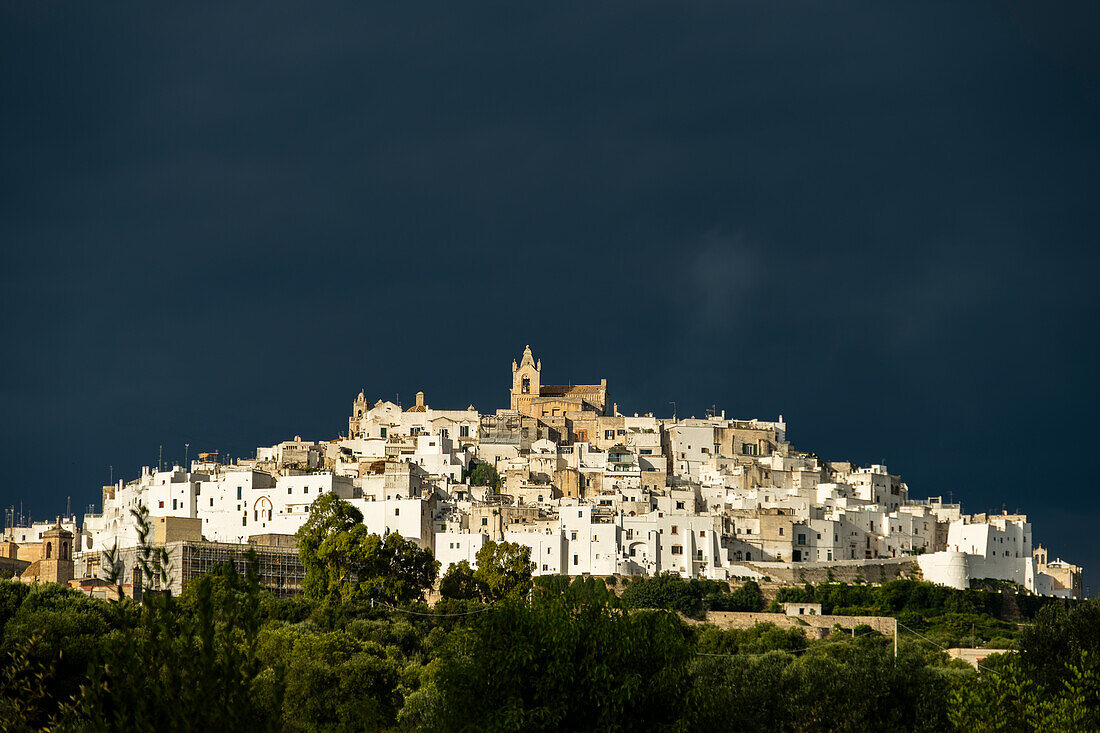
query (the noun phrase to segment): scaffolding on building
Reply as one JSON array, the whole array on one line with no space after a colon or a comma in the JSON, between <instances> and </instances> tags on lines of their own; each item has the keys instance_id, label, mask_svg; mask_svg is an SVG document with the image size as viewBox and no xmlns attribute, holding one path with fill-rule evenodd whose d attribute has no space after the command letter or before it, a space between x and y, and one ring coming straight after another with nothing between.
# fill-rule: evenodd
<instances>
[{"instance_id":1,"label":"scaffolding on building","mask_svg":"<svg viewBox=\"0 0 1100 733\"><path fill-rule=\"evenodd\" d=\"M177 565L181 586L186 586L190 581L227 563L231 563L237 572L243 576L248 570L248 554L250 550L255 551L256 569L260 585L278 598L288 598L300 593L305 576L305 570L295 549L269 546L206 542L185 541L180 543Z\"/></svg>"}]
</instances>

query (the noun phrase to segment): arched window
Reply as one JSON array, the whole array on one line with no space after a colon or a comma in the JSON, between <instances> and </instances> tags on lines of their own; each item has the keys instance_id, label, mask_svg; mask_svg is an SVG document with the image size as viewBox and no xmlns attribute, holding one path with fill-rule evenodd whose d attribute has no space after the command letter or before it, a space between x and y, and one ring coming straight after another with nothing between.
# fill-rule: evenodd
<instances>
[{"instance_id":1,"label":"arched window","mask_svg":"<svg viewBox=\"0 0 1100 733\"><path fill-rule=\"evenodd\" d=\"M527 395L530 391L530 378L525 376L522 380L522 393Z\"/></svg>"},{"instance_id":2,"label":"arched window","mask_svg":"<svg viewBox=\"0 0 1100 733\"><path fill-rule=\"evenodd\" d=\"M261 496L254 504L254 521L272 521L273 507L269 498L265 496Z\"/></svg>"},{"instance_id":3,"label":"arched window","mask_svg":"<svg viewBox=\"0 0 1100 733\"><path fill-rule=\"evenodd\" d=\"M46 544L46 558L48 559L52 557L52 543L48 542Z\"/></svg>"},{"instance_id":4,"label":"arched window","mask_svg":"<svg viewBox=\"0 0 1100 733\"><path fill-rule=\"evenodd\" d=\"M746 561L751 561L751 552L746 552L746 558L745 556Z\"/></svg>"}]
</instances>

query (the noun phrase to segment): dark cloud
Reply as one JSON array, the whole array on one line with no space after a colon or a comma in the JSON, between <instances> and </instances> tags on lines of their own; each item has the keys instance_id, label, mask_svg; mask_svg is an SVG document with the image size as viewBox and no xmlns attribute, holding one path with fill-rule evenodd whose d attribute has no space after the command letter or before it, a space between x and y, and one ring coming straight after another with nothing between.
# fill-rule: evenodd
<instances>
[{"instance_id":1,"label":"dark cloud","mask_svg":"<svg viewBox=\"0 0 1100 733\"><path fill-rule=\"evenodd\" d=\"M0 25L0 171L3 443L3 504L24 498L40 516L94 500L109 466L129 477L158 454L181 458L183 443L240 454L295 434L322 439L340 431L354 393L364 386L372 398L425 391L433 404L492 409L504 403L510 360L530 342L555 381L608 377L622 409L700 414L712 404L738 415L787 416L795 444L831 457L890 462L920 495L952 492L972 510L1026 508L1040 538L1071 559L1100 564L1088 533L1099 508L1082 470L1096 441L1096 170L1100 169L1097 10L1089 4L872 5L724 4L674 4L306 6L268 3L262 9L8 5Z\"/></svg>"}]
</instances>

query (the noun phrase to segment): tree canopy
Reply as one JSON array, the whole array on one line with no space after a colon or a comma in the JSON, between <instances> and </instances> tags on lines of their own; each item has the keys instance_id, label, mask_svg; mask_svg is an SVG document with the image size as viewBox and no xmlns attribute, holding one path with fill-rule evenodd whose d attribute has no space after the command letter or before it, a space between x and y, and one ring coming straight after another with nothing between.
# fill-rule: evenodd
<instances>
[{"instance_id":1,"label":"tree canopy","mask_svg":"<svg viewBox=\"0 0 1100 733\"><path fill-rule=\"evenodd\" d=\"M479 598L484 601L490 603L509 598L524 598L532 587L532 574L534 566L530 559L530 548L516 543L487 541L476 555L477 570L471 568L468 562L461 561L452 565L442 579L439 592L443 597L459 600Z\"/></svg>"},{"instance_id":2,"label":"tree canopy","mask_svg":"<svg viewBox=\"0 0 1100 733\"><path fill-rule=\"evenodd\" d=\"M471 486L487 486L493 488L497 488L500 480L498 473L493 465L484 461L476 461L473 466L470 473Z\"/></svg>"},{"instance_id":3,"label":"tree canopy","mask_svg":"<svg viewBox=\"0 0 1100 733\"><path fill-rule=\"evenodd\" d=\"M430 551L394 532L383 538L369 532L362 522L362 512L329 491L313 502L309 517L297 533L299 556L306 570L303 591L311 598L333 601L377 600L392 604L401 604L421 599L435 581L438 565Z\"/></svg>"}]
</instances>

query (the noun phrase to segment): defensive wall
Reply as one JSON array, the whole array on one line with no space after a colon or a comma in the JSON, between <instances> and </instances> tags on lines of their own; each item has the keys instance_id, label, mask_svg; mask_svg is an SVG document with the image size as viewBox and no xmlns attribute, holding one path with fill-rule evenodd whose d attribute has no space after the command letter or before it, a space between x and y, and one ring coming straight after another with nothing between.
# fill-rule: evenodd
<instances>
[{"instance_id":1,"label":"defensive wall","mask_svg":"<svg viewBox=\"0 0 1100 733\"><path fill-rule=\"evenodd\" d=\"M850 630L862 625L866 625L881 634L894 635L896 620L891 617L869 616L809 615L790 616L782 613L710 611L706 615L705 622L723 629L746 629L762 623L771 623L781 628L802 628L808 635L823 638L836 626Z\"/></svg>"}]
</instances>

